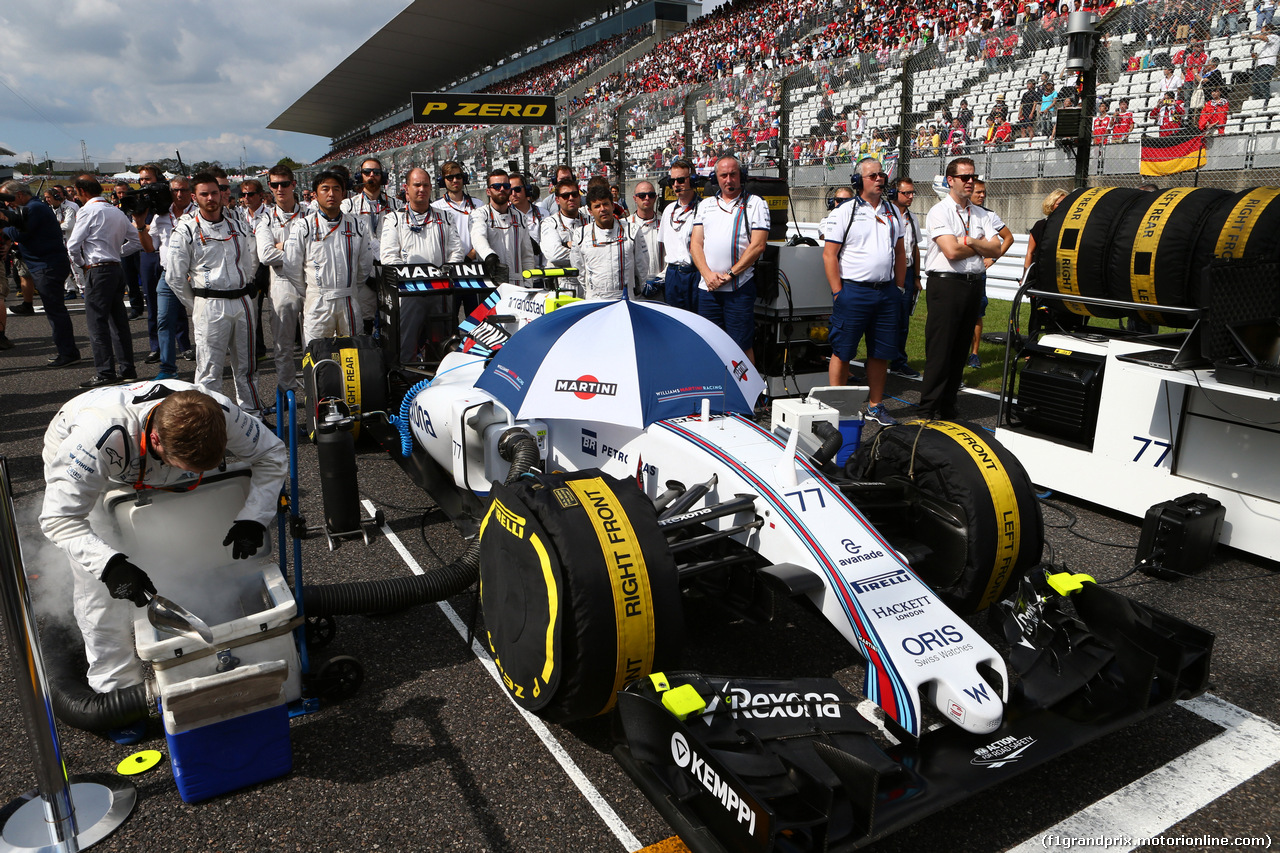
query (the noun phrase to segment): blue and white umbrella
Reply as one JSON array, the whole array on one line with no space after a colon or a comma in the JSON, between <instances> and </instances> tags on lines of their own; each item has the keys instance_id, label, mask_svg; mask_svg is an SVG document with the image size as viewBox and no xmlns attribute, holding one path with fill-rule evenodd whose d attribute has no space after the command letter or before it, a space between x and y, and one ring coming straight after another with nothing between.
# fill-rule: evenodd
<instances>
[{"instance_id":1,"label":"blue and white umbrella","mask_svg":"<svg viewBox=\"0 0 1280 853\"><path fill-rule=\"evenodd\" d=\"M702 398L710 399L712 411L750 413L766 384L738 346L723 330L697 314L656 303L621 300L573 303L539 318L515 334L497 353L476 384L492 394L518 418L556 418L584 420L642 428L658 420L699 412Z\"/></svg>"}]
</instances>

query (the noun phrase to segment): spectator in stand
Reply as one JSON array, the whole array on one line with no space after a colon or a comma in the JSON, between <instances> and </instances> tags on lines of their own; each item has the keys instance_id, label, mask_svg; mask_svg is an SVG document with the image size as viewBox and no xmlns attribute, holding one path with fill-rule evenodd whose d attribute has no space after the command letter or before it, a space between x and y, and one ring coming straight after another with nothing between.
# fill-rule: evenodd
<instances>
[{"instance_id":1,"label":"spectator in stand","mask_svg":"<svg viewBox=\"0 0 1280 853\"><path fill-rule=\"evenodd\" d=\"M1255 29L1261 30L1271 24L1275 9L1275 0L1259 0L1255 6L1256 18L1256 25Z\"/></svg>"},{"instance_id":2,"label":"spectator in stand","mask_svg":"<svg viewBox=\"0 0 1280 853\"><path fill-rule=\"evenodd\" d=\"M1112 144L1128 141L1129 135L1135 126L1134 115L1129 106L1129 98L1120 98L1116 112L1112 115L1111 136L1110 140Z\"/></svg>"},{"instance_id":3,"label":"spectator in stand","mask_svg":"<svg viewBox=\"0 0 1280 853\"><path fill-rule=\"evenodd\" d=\"M1002 123L1007 120L1009 113L1006 101L1006 96L1003 94L999 94L988 116L995 119L995 123L998 127Z\"/></svg>"},{"instance_id":4,"label":"spectator in stand","mask_svg":"<svg viewBox=\"0 0 1280 853\"><path fill-rule=\"evenodd\" d=\"M1219 135L1224 134L1229 111L1229 101L1223 97L1221 90L1216 88L1211 91L1211 97L1202 108L1198 122L1199 129L1206 134L1215 132Z\"/></svg>"},{"instance_id":5,"label":"spectator in stand","mask_svg":"<svg viewBox=\"0 0 1280 853\"><path fill-rule=\"evenodd\" d=\"M1219 61L1212 57L1207 60L1202 77L1202 84L1205 90L1210 92L1215 89L1218 89L1225 93L1228 91L1226 80L1219 68Z\"/></svg>"},{"instance_id":6,"label":"spectator in stand","mask_svg":"<svg viewBox=\"0 0 1280 853\"><path fill-rule=\"evenodd\" d=\"M1047 74L1042 74L1039 92L1040 99L1035 128L1036 136L1051 136L1053 132L1058 98L1058 92L1051 79Z\"/></svg>"},{"instance_id":7,"label":"spectator in stand","mask_svg":"<svg viewBox=\"0 0 1280 853\"><path fill-rule=\"evenodd\" d=\"M1098 113L1094 118L1092 124L1092 137L1093 145L1098 146L1108 144L1112 136L1113 117L1110 113L1110 102L1103 100L1098 107Z\"/></svg>"},{"instance_id":8,"label":"spectator in stand","mask_svg":"<svg viewBox=\"0 0 1280 853\"><path fill-rule=\"evenodd\" d=\"M1176 100L1175 91L1165 91L1161 100L1151 111L1150 116L1156 123L1160 130L1159 136L1164 137L1173 136L1183 125L1187 111L1181 101Z\"/></svg>"},{"instance_id":9,"label":"spectator in stand","mask_svg":"<svg viewBox=\"0 0 1280 853\"><path fill-rule=\"evenodd\" d=\"M967 135L961 119L957 116L953 121L946 140L946 152L949 156L964 153L968 143Z\"/></svg>"},{"instance_id":10,"label":"spectator in stand","mask_svg":"<svg viewBox=\"0 0 1280 853\"><path fill-rule=\"evenodd\" d=\"M1277 56L1280 52L1280 35L1275 34L1275 24L1268 24L1261 32L1248 35L1249 39L1262 41L1264 45L1252 54L1256 62L1253 75L1252 98L1269 100L1271 83L1276 68Z\"/></svg>"}]
</instances>

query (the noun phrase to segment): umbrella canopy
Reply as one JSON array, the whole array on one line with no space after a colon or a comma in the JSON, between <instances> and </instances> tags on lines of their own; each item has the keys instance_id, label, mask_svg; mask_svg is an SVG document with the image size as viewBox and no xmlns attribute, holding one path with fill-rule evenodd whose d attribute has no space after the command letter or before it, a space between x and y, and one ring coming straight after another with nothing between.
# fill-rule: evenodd
<instances>
[{"instance_id":1,"label":"umbrella canopy","mask_svg":"<svg viewBox=\"0 0 1280 853\"><path fill-rule=\"evenodd\" d=\"M541 317L515 334L494 357L476 385L489 392L519 418L557 418L587 420L642 428L656 421L695 413L704 397L710 399L713 412L751 413L765 383L742 351L724 331L697 314L660 304L624 300L574 303Z\"/></svg>"}]
</instances>

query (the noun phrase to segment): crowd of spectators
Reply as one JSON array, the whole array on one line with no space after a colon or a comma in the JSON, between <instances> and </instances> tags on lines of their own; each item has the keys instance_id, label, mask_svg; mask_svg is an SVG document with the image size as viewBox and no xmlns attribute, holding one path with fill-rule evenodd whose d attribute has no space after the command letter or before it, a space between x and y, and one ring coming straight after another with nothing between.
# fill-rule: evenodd
<instances>
[{"instance_id":1,"label":"crowd of spectators","mask_svg":"<svg viewBox=\"0 0 1280 853\"><path fill-rule=\"evenodd\" d=\"M567 112L573 115L568 142L589 171L608 174L608 165L588 155L613 139L615 115L624 104L625 144L637 174L665 169L674 158L687 158L705 169L722 153L736 152L750 164L787 159L795 165L844 163L889 151L897 144L899 124L888 118L874 125L855 104L833 111L829 99L841 87L883 79L883 71L899 66L913 52L936 44L940 63L981 62L989 73L1012 66L1038 49L1065 43L1067 16L1077 8L1104 14L1114 7L1112 0L1071 0L1067 3L1032 0L916 0L880 5L867 0L731 0L569 99ZM1118 50L1125 71L1139 71L1163 61L1181 109L1180 123L1222 133L1234 96L1225 81L1209 76L1217 68L1204 51L1203 40L1219 34L1245 32L1253 22L1229 2L1215 13L1188 0L1170 0L1142 5L1131 23L1136 39L1131 57ZM1074 75L1044 73L1012 106L1001 101L978 117L963 104L954 116L948 106L914 130L912 147L917 154L952 155L1010 148L1017 139L1052 136L1058 109L1079 105L1079 87ZM555 94L578 82L620 51L617 41L611 39L488 88L493 92ZM779 151L781 78L803 65L814 69L824 103L815 126L790 129L788 151ZM319 162L460 134L461 128L404 124L329 154ZM672 132L670 119L682 110L685 97L694 86L708 87L700 96L710 115L695 127L692 149L686 150L681 127ZM1169 119L1148 109L1139 110L1133 123L1152 130L1168 129ZM1096 135L1102 145L1129 138L1108 128ZM616 38L631 43L648 34L643 26ZM1111 119L1127 109L1110 102ZM520 148L515 140L508 147L513 158ZM1270 26L1259 10L1258 27Z\"/></svg>"}]
</instances>

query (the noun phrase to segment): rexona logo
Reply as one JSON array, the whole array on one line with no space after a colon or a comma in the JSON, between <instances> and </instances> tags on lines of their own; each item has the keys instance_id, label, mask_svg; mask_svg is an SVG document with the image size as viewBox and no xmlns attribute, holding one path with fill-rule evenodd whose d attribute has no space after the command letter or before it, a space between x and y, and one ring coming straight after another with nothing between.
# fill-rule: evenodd
<instances>
[{"instance_id":1,"label":"rexona logo","mask_svg":"<svg viewBox=\"0 0 1280 853\"><path fill-rule=\"evenodd\" d=\"M588 400L598 395L607 396L617 396L617 383L602 383L595 376L585 375L573 380L560 379L555 381L555 391L572 393L580 399Z\"/></svg>"},{"instance_id":2,"label":"rexona logo","mask_svg":"<svg viewBox=\"0 0 1280 853\"><path fill-rule=\"evenodd\" d=\"M748 719L823 717L830 718L841 718L840 698L832 693L821 694L814 692L802 694L796 692L772 693L753 693L741 687L731 687L726 683L729 701L734 710L733 716Z\"/></svg>"},{"instance_id":3,"label":"rexona logo","mask_svg":"<svg viewBox=\"0 0 1280 853\"><path fill-rule=\"evenodd\" d=\"M975 757L971 761L972 765L981 767L998 768L1010 763L1018 761L1030 747L1037 742L1035 738L1009 736L974 750Z\"/></svg>"},{"instance_id":4,"label":"rexona logo","mask_svg":"<svg viewBox=\"0 0 1280 853\"><path fill-rule=\"evenodd\" d=\"M912 579L910 573L900 568L851 583L855 592L862 593L887 588L897 584L908 582Z\"/></svg>"},{"instance_id":5,"label":"rexona logo","mask_svg":"<svg viewBox=\"0 0 1280 853\"><path fill-rule=\"evenodd\" d=\"M729 813L738 823L744 825L748 833L754 834L757 820L757 816L748 803L711 767L692 749L682 732L673 732L671 739L671 750L674 763L694 777Z\"/></svg>"}]
</instances>

